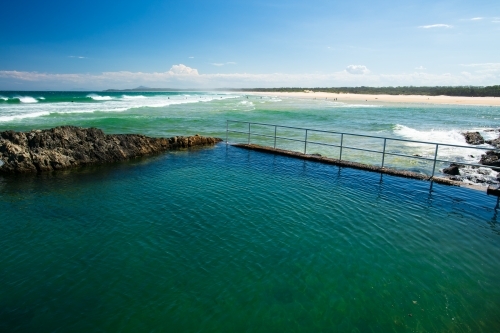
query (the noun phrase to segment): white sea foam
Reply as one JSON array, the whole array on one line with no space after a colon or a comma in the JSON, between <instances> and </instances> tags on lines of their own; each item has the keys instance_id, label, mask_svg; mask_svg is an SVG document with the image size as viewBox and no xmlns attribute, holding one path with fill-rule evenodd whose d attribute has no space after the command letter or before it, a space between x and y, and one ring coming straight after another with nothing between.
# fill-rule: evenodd
<instances>
[{"instance_id":1,"label":"white sea foam","mask_svg":"<svg viewBox=\"0 0 500 333\"><path fill-rule=\"evenodd\" d=\"M29 118L35 118L48 115L51 113L49 112L43 111L45 112L38 112L32 113L20 114L4 116L0 116L0 122L6 122L15 120L19 120Z\"/></svg>"},{"instance_id":2,"label":"white sea foam","mask_svg":"<svg viewBox=\"0 0 500 333\"><path fill-rule=\"evenodd\" d=\"M127 99L143 99L147 98L146 96L142 95L122 95L122 98Z\"/></svg>"},{"instance_id":3,"label":"white sea foam","mask_svg":"<svg viewBox=\"0 0 500 333\"><path fill-rule=\"evenodd\" d=\"M382 107L382 105L378 105L360 104L352 104L340 102L328 102L328 107L335 108L375 108Z\"/></svg>"},{"instance_id":4,"label":"white sea foam","mask_svg":"<svg viewBox=\"0 0 500 333\"><path fill-rule=\"evenodd\" d=\"M488 168L484 167L474 168L469 166L465 166L460 168L460 178L463 182L483 186L488 186L492 184L498 184L499 182L497 178L498 172Z\"/></svg>"},{"instance_id":5,"label":"white sea foam","mask_svg":"<svg viewBox=\"0 0 500 333\"><path fill-rule=\"evenodd\" d=\"M193 103L205 103L222 99L226 99L237 98L233 95L227 95L223 96L213 95L204 95L202 99L193 97L187 98L182 95L166 96L168 95L142 96L145 98L136 98L140 96L131 96L135 98L112 98L109 96L100 96L95 94L91 94L87 96L91 98L109 97L110 99L100 100L99 103L76 103L78 102L42 103L38 104L34 103L28 104L22 103L15 105L8 105L4 104L0 106L0 122L15 121L26 118L34 118L44 116L51 114L72 114L102 112L122 112L134 109L167 107L177 105Z\"/></svg>"},{"instance_id":6,"label":"white sea foam","mask_svg":"<svg viewBox=\"0 0 500 333\"><path fill-rule=\"evenodd\" d=\"M86 96L94 100L101 101L106 101L114 99L110 96L102 96L95 94L90 94Z\"/></svg>"},{"instance_id":7,"label":"white sea foam","mask_svg":"<svg viewBox=\"0 0 500 333\"><path fill-rule=\"evenodd\" d=\"M433 129L425 130L418 130L404 125L396 124L393 129L394 134L395 134L406 139L418 141L433 142L449 144L462 145L466 145L464 137L459 130L437 130Z\"/></svg>"},{"instance_id":8,"label":"white sea foam","mask_svg":"<svg viewBox=\"0 0 500 333\"><path fill-rule=\"evenodd\" d=\"M0 100L6 101L9 99L7 97L1 96L0 95Z\"/></svg>"},{"instance_id":9,"label":"white sea foam","mask_svg":"<svg viewBox=\"0 0 500 333\"><path fill-rule=\"evenodd\" d=\"M44 100L45 100L45 97L40 97L37 99Z\"/></svg>"},{"instance_id":10,"label":"white sea foam","mask_svg":"<svg viewBox=\"0 0 500 333\"><path fill-rule=\"evenodd\" d=\"M450 147L442 145L438 147L438 158L452 161L470 163L478 163L481 156L486 151L478 148L486 148L491 146L486 144L476 146L467 144L463 135L464 130L452 129L440 129L418 130L402 125L394 125L393 132L398 136L407 139L416 141L440 143L445 144L458 145L464 147ZM435 153L435 145L420 144L418 143L405 143L406 146L418 148L418 154L426 157L433 158Z\"/></svg>"},{"instance_id":11,"label":"white sea foam","mask_svg":"<svg viewBox=\"0 0 500 333\"><path fill-rule=\"evenodd\" d=\"M38 100L30 96L15 96L14 99L18 99L21 103L31 104L29 103L37 103L38 101Z\"/></svg>"}]
</instances>

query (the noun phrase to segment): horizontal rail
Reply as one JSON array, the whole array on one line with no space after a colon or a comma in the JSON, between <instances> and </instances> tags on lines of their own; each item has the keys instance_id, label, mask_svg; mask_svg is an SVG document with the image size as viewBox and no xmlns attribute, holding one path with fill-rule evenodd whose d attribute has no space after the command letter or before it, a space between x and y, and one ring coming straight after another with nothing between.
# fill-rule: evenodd
<instances>
[{"instance_id":1,"label":"horizontal rail","mask_svg":"<svg viewBox=\"0 0 500 333\"><path fill-rule=\"evenodd\" d=\"M381 139L385 139L395 141L415 143L434 145L439 144L437 145L444 146L462 148L472 149L489 150L500 150L496 148L480 147L475 147L434 142L430 142L413 140L396 138L376 136L361 134L352 133L346 132L342 132L322 130L307 128L295 127L291 126L279 125L255 122L248 122L231 120L227 120L228 122L239 123L243 123L247 124L249 123L257 125L269 126L281 128L285 128L301 130L306 130L314 132L322 133L339 134L371 138ZM249 132L244 132L247 134Z\"/></svg>"},{"instance_id":2,"label":"horizontal rail","mask_svg":"<svg viewBox=\"0 0 500 333\"><path fill-rule=\"evenodd\" d=\"M454 163L458 165L463 165L467 166L488 168L500 171L500 167L479 164L440 159L438 157L438 149L444 147L450 147L468 149L474 149L500 151L500 149L492 148L459 145L431 142L418 141L405 139L394 138L352 133L331 131L314 129L272 124L255 122L248 122L231 120L227 120L226 127L226 144L228 140L228 133L236 133L248 135L248 144L250 144L251 136L270 138L274 139L274 148L276 148L276 140L278 139L304 143L304 155L307 151L307 145L310 144L341 148L339 160L342 160L342 149L347 149L372 153L382 154L382 160L381 165L384 167L385 156L388 155L427 161L433 161L432 174L433 177L435 171L437 162L444 163ZM431 145L435 147L434 152L434 158L417 155L410 155L394 152L386 151L386 145L388 140L395 141ZM383 151L343 145L344 136L351 136L378 139L383 139ZM308 140L308 132L325 133L340 135L340 144L335 144ZM284 128L288 129L301 130L305 131L305 138L304 140L277 135L277 128ZM251 132L251 125L257 125L274 127L274 135ZM229 123L235 123L248 124L248 131L229 130Z\"/></svg>"}]
</instances>

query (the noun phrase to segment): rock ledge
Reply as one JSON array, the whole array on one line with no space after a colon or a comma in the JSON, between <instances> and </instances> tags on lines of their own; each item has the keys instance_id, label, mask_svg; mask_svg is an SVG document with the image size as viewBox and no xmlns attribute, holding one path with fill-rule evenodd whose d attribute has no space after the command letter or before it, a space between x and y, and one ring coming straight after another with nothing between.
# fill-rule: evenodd
<instances>
[{"instance_id":1,"label":"rock ledge","mask_svg":"<svg viewBox=\"0 0 500 333\"><path fill-rule=\"evenodd\" d=\"M154 138L136 134L126 134L106 135L102 130L95 128L84 128L72 126L62 126L46 130L33 130L29 132L22 132L8 131L0 132L0 173L31 173L64 169L87 165L109 163L150 155L166 151L199 146L213 145L223 140L222 139L197 135L186 137L180 136L168 138Z\"/></svg>"}]
</instances>

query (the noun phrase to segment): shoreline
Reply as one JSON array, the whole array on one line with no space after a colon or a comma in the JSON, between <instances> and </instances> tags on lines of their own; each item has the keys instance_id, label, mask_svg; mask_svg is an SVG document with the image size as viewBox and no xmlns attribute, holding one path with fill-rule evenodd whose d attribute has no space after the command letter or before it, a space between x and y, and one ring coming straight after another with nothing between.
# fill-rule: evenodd
<instances>
[{"instance_id":1,"label":"shoreline","mask_svg":"<svg viewBox=\"0 0 500 333\"><path fill-rule=\"evenodd\" d=\"M331 100L337 99L336 102L369 104L394 103L423 104L456 105L491 106L500 106L500 98L492 97L470 97L448 96L443 95L439 96L409 95L380 95L358 94L342 93L316 92L240 92L244 94L256 96L268 96L298 98L304 99Z\"/></svg>"}]
</instances>

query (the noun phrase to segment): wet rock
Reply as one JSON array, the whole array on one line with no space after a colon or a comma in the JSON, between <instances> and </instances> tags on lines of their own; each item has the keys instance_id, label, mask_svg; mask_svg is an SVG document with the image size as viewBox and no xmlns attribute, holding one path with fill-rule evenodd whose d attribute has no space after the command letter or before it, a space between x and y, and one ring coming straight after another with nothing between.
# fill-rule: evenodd
<instances>
[{"instance_id":1,"label":"wet rock","mask_svg":"<svg viewBox=\"0 0 500 333\"><path fill-rule=\"evenodd\" d=\"M490 145L494 146L496 148L500 148L500 136L499 138L491 140L486 140L485 142Z\"/></svg>"},{"instance_id":2,"label":"wet rock","mask_svg":"<svg viewBox=\"0 0 500 333\"><path fill-rule=\"evenodd\" d=\"M451 164L448 168L443 169L443 173L454 176L459 175L460 175L459 166L455 164Z\"/></svg>"},{"instance_id":3,"label":"wet rock","mask_svg":"<svg viewBox=\"0 0 500 333\"><path fill-rule=\"evenodd\" d=\"M154 154L169 150L187 148L197 146L212 145L223 140L216 138L204 137L197 135L189 137L154 138L136 134L128 134L106 135L102 130L95 128L83 128L72 126L63 126L47 130L34 130L26 133L10 131L0 132L0 160L4 163L0 167L0 173L21 173L51 171L86 165L108 163Z\"/></svg>"},{"instance_id":4,"label":"wet rock","mask_svg":"<svg viewBox=\"0 0 500 333\"><path fill-rule=\"evenodd\" d=\"M500 166L500 152L491 151L487 151L486 154L481 155L480 164L492 166Z\"/></svg>"},{"instance_id":5,"label":"wet rock","mask_svg":"<svg viewBox=\"0 0 500 333\"><path fill-rule=\"evenodd\" d=\"M484 139L479 132L467 132L465 133L461 133L464 135L465 139L468 144L475 145L484 144Z\"/></svg>"},{"instance_id":6,"label":"wet rock","mask_svg":"<svg viewBox=\"0 0 500 333\"><path fill-rule=\"evenodd\" d=\"M481 184L486 183L487 181L487 180L484 176L480 175L476 175L472 174L466 176L466 179L472 182L472 183Z\"/></svg>"},{"instance_id":7,"label":"wet rock","mask_svg":"<svg viewBox=\"0 0 500 333\"><path fill-rule=\"evenodd\" d=\"M477 173L481 174L482 175L490 175L492 171L493 170L486 168L482 168L482 167L478 169L477 168Z\"/></svg>"}]
</instances>

